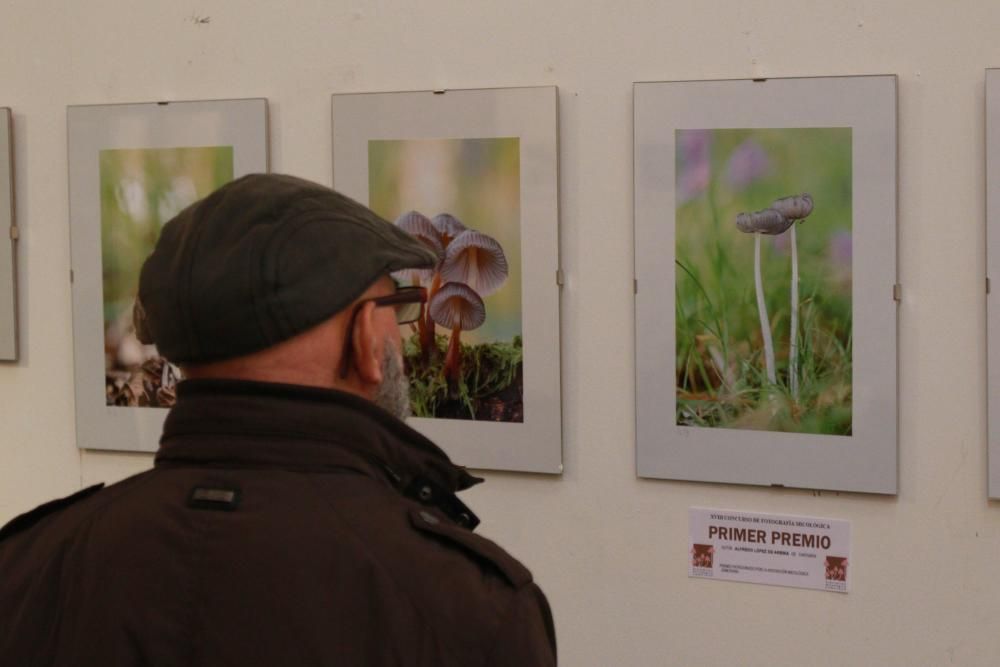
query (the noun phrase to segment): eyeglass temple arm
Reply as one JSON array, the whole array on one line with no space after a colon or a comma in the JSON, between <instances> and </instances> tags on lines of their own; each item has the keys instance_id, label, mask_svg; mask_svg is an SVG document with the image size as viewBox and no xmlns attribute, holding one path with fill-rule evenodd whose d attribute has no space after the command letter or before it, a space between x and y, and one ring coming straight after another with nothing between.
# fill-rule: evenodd
<instances>
[{"instance_id":1,"label":"eyeglass temple arm","mask_svg":"<svg viewBox=\"0 0 1000 667\"><path fill-rule=\"evenodd\" d=\"M344 341L339 371L339 378L346 379L349 373L350 360L353 343L353 333L358 313L363 304L359 304L353 311L349 322L347 332Z\"/></svg>"}]
</instances>

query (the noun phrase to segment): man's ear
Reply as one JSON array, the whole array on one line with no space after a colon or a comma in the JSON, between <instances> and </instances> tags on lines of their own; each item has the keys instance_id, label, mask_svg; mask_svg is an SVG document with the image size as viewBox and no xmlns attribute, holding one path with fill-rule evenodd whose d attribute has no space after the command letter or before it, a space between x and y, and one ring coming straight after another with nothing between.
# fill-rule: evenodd
<instances>
[{"instance_id":1,"label":"man's ear","mask_svg":"<svg viewBox=\"0 0 1000 667\"><path fill-rule=\"evenodd\" d=\"M363 304L356 317L354 327L352 345L352 362L360 379L367 384L377 385L383 381L382 367L382 342L378 338L378 331L375 325L374 315L376 308L375 303L370 302Z\"/></svg>"}]
</instances>

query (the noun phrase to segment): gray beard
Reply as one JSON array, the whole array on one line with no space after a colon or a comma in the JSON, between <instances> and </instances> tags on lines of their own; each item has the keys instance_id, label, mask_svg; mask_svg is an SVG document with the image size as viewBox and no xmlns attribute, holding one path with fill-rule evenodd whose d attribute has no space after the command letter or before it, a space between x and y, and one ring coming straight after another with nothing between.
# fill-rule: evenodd
<instances>
[{"instance_id":1,"label":"gray beard","mask_svg":"<svg viewBox=\"0 0 1000 667\"><path fill-rule=\"evenodd\" d=\"M377 388L372 402L403 421L411 415L409 391L409 381L397 352L392 345L386 345L385 348L381 367L383 379Z\"/></svg>"}]
</instances>

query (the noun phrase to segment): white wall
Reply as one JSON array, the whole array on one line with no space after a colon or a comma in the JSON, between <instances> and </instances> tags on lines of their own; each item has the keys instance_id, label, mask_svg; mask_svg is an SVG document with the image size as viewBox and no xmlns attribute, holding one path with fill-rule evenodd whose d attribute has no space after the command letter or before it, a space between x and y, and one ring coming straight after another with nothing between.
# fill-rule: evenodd
<instances>
[{"instance_id":1,"label":"white wall","mask_svg":"<svg viewBox=\"0 0 1000 667\"><path fill-rule=\"evenodd\" d=\"M20 279L23 361L0 367L0 522L42 501L96 480L111 481L150 465L149 457L77 452L74 442L65 119L66 104L263 96L271 101L273 169L331 182L329 94L339 92L556 84L560 87L562 248L568 281L563 300L565 474L560 478L495 473L466 499L485 517L484 529L529 564L553 601L564 665L996 665L1000 651L999 505L986 501L983 100L984 67L1000 65L1000 5L990 2L805 0L552 2L455 0L114 2L4 1L0 7L0 104L15 109L19 217L22 228ZM900 494L894 498L636 480L633 455L631 84L635 80L895 73L900 76L899 274L905 290L900 313ZM847 595L691 580L686 577L687 507L701 505L846 518L854 521L853 592Z\"/></svg>"}]
</instances>

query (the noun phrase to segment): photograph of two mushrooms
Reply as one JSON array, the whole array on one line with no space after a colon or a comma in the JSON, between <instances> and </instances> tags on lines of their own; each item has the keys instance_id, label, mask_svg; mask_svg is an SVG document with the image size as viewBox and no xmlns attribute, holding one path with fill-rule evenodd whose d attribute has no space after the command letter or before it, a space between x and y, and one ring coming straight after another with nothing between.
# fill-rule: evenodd
<instances>
[{"instance_id":1,"label":"photograph of two mushrooms","mask_svg":"<svg viewBox=\"0 0 1000 667\"><path fill-rule=\"evenodd\" d=\"M410 380L411 409L416 417L522 423L524 419L520 203L520 140L516 137L486 138L375 140L368 141L369 195L371 209L422 241L440 257L433 269L401 272L394 277L402 284L424 286L428 291L428 301L418 322L403 325L404 357Z\"/></svg>"},{"instance_id":2,"label":"photograph of two mushrooms","mask_svg":"<svg viewBox=\"0 0 1000 667\"><path fill-rule=\"evenodd\" d=\"M676 227L675 243L676 419L677 425L838 435L852 435L852 128L846 127L750 129L675 129Z\"/></svg>"}]
</instances>

